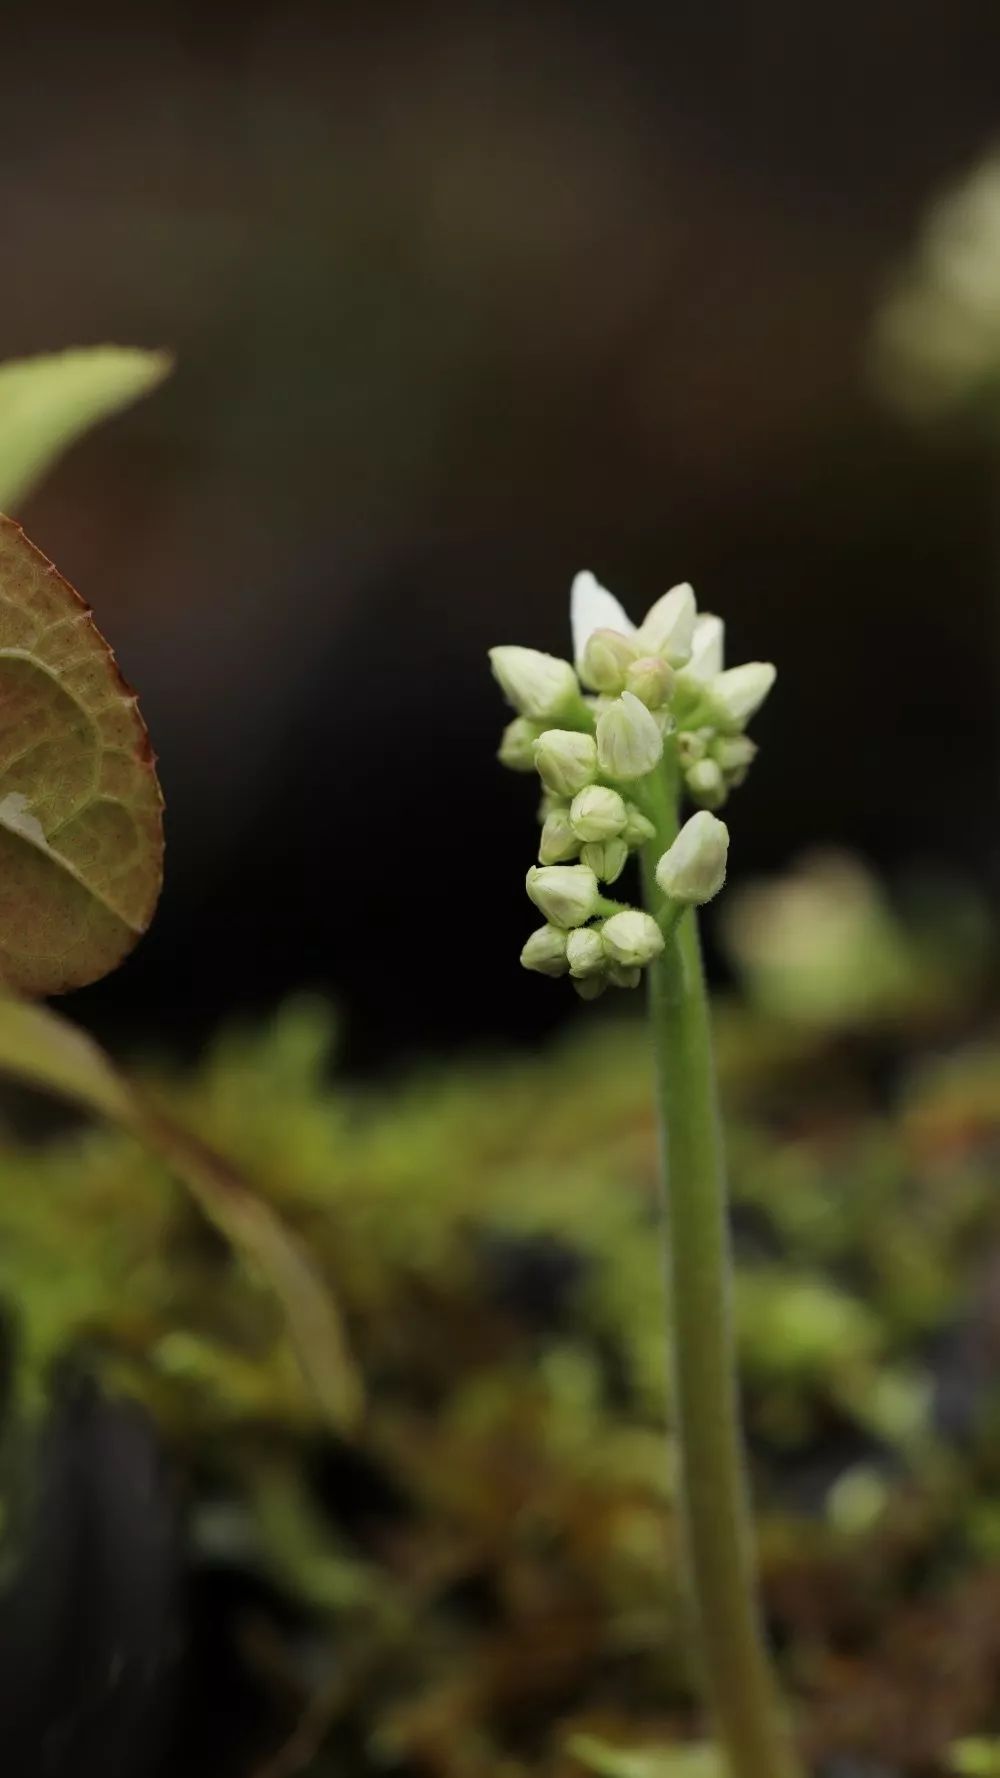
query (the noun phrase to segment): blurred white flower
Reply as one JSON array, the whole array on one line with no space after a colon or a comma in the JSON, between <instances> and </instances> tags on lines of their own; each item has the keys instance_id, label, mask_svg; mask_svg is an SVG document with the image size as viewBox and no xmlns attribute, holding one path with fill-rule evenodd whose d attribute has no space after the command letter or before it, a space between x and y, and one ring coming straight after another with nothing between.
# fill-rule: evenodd
<instances>
[{"instance_id":1,"label":"blurred white flower","mask_svg":"<svg viewBox=\"0 0 1000 1778\"><path fill-rule=\"evenodd\" d=\"M985 396L995 410L998 371L1000 367L1000 153L995 149L931 205L909 263L902 268L875 319L873 372L881 393L895 406L916 415L935 415Z\"/></svg>"}]
</instances>

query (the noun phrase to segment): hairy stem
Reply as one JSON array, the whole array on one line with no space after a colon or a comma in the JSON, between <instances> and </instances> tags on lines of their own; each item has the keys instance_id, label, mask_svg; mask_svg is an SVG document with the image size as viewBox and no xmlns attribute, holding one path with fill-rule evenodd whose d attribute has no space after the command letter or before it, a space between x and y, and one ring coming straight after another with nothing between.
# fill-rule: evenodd
<instances>
[{"instance_id":1,"label":"hairy stem","mask_svg":"<svg viewBox=\"0 0 1000 1778\"><path fill-rule=\"evenodd\" d=\"M740 1427L731 1310L731 1261L723 1148L717 1104L709 1012L695 912L688 909L667 934L664 953L651 965L649 1010L660 1108L673 1374L673 1399L680 1453L681 1505L704 1683L732 1778L799 1778L799 1770L782 1714L764 1640L756 1595L749 1502ZM643 804L657 831L643 851L644 891L650 912L662 901L654 877L656 863L678 831L678 779L675 752L668 742L663 768Z\"/></svg>"}]
</instances>

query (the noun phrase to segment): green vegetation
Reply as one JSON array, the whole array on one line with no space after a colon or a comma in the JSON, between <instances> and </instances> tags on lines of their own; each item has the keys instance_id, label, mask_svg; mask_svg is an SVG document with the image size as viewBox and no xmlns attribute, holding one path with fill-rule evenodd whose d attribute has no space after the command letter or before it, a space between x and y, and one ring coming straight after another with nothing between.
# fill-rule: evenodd
<instances>
[{"instance_id":1,"label":"green vegetation","mask_svg":"<svg viewBox=\"0 0 1000 1778\"><path fill-rule=\"evenodd\" d=\"M609 1023L568 1037L545 1056L427 1072L376 1093L336 1085L329 1072L333 1027L322 1005L294 1002L263 1031L230 1031L191 1073L149 1065L143 1082L156 1103L223 1153L303 1242L338 1303L368 1403L358 1431L339 1441L298 1366L277 1301L239 1252L222 1244L159 1163L128 1136L84 1127L40 1143L5 1135L0 1284L19 1331L21 1413L31 1419L61 1354L82 1351L109 1388L139 1396L155 1417L189 1491L192 1560L226 1560L266 1578L311 1633L308 1675L287 1618L256 1651L262 1688L280 1671L297 1771L351 1776L401 1764L445 1778L571 1778L585 1769L674 1775L704 1765L679 1592L671 1462L664 1462L663 1284L654 1231L656 1162L652 1100L639 1025ZM908 1038L901 1001L823 1026L732 1003L718 1009L739 1260L737 1318L768 1614L812 1760L840 1748L906 1773L947 1772L950 1744L995 1732L1000 1651L1000 1516L996 1504L996 1280L1000 1263L1000 1029L928 991L932 973L914 985ZM345 1510L335 1478L349 1460L357 1496Z\"/></svg>"}]
</instances>

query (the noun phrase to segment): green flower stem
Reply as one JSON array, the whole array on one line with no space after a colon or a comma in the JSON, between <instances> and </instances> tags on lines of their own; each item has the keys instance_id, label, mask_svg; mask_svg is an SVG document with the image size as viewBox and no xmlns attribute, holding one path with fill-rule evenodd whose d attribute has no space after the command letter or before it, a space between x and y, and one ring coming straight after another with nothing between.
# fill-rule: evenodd
<instances>
[{"instance_id":1,"label":"green flower stem","mask_svg":"<svg viewBox=\"0 0 1000 1778\"><path fill-rule=\"evenodd\" d=\"M688 908L666 936L665 952L649 967L651 1025L661 1119L673 1367L673 1398L679 1444L681 1505L704 1680L728 1767L734 1778L799 1778L799 1769L784 1720L765 1645L756 1594L749 1501L740 1427L731 1310L731 1261L722 1139L717 1104L709 1013L695 913ZM657 831L642 853L646 905L654 914L663 902L654 877L656 862L678 833L678 772L675 747L668 742L662 770L645 784L644 808Z\"/></svg>"},{"instance_id":2,"label":"green flower stem","mask_svg":"<svg viewBox=\"0 0 1000 1778\"><path fill-rule=\"evenodd\" d=\"M601 896L598 900L596 911L603 918L610 917L619 912L626 911L630 904L617 901L613 899Z\"/></svg>"}]
</instances>

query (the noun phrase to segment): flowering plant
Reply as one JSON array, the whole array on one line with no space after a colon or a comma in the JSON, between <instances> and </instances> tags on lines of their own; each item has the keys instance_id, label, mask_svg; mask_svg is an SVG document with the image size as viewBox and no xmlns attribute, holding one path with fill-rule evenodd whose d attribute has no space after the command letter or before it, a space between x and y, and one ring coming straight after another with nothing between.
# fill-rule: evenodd
<instances>
[{"instance_id":1,"label":"flowering plant","mask_svg":"<svg viewBox=\"0 0 1000 1778\"><path fill-rule=\"evenodd\" d=\"M515 645L491 649L492 672L515 712L498 750L502 764L541 778L539 858L527 871L526 893L545 920L524 942L521 964L546 976L568 976L584 1000L648 979L650 1023L661 1119L675 1408L681 1457L681 1496L701 1655L721 1751L733 1778L794 1778L797 1767L777 1702L756 1602L729 1307L731 1267L724 1168L706 995L695 910L718 894L725 880L730 833L716 812L743 780L757 750L744 731L775 683L775 667L762 661L724 667L724 626L718 615L699 611L690 584L676 585L655 602L638 627L589 571L576 575L571 592L572 662ZM620 880L633 853L640 860L640 902L613 900L604 891ZM681 801L686 796L700 807L681 824Z\"/></svg>"},{"instance_id":2,"label":"flowering plant","mask_svg":"<svg viewBox=\"0 0 1000 1778\"><path fill-rule=\"evenodd\" d=\"M572 583L571 620L575 665L524 647L502 646L490 651L494 675L517 714L504 731L498 757L515 771L537 771L542 785L538 863L527 871L527 893L547 922L528 937L521 954L523 966L547 975L569 975L582 998L594 998L609 986L635 987L643 968L663 952L668 932L684 908L711 900L724 883L729 837L726 825L712 813L744 778L756 750L743 731L774 683L775 668L761 661L723 669L723 622L714 613L698 613L691 585L678 585L658 599L637 629L615 597L584 571ZM607 899L600 886L616 883L631 855L656 842L656 779L671 768L700 809L657 856L654 876L660 896L648 911Z\"/></svg>"}]
</instances>

